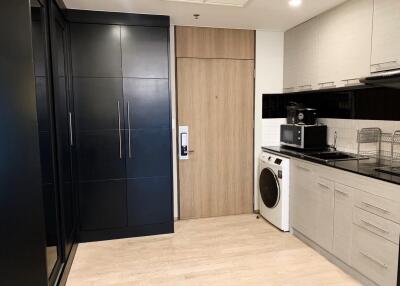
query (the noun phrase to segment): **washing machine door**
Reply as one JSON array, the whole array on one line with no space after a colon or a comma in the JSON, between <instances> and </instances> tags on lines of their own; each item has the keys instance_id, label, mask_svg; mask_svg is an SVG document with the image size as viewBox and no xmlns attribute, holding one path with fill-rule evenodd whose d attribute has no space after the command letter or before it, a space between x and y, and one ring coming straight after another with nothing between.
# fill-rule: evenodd
<instances>
[{"instance_id":1,"label":"washing machine door","mask_svg":"<svg viewBox=\"0 0 400 286\"><path fill-rule=\"evenodd\" d=\"M270 208L274 208L278 205L280 198L280 187L278 178L271 168L264 168L260 174L259 183L260 194L263 201L266 207Z\"/></svg>"}]
</instances>

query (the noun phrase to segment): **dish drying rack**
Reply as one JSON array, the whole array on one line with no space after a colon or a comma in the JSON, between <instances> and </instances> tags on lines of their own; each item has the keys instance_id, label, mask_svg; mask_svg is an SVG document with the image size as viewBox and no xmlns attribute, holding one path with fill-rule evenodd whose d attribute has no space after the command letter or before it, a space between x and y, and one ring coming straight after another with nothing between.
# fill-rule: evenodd
<instances>
[{"instance_id":1,"label":"dish drying rack","mask_svg":"<svg viewBox=\"0 0 400 286\"><path fill-rule=\"evenodd\" d=\"M400 162L400 130L398 130L393 133L385 133L379 128L365 128L358 130L357 139L358 146L357 148L358 152L357 153L359 157L364 156L375 158L381 160L390 161L391 165L396 162Z\"/></svg>"}]
</instances>

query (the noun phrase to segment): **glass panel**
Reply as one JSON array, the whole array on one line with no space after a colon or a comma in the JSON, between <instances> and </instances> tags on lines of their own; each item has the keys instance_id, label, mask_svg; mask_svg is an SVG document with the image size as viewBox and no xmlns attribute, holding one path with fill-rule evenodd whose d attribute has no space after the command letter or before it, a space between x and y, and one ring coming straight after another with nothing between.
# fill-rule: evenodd
<instances>
[{"instance_id":1,"label":"glass panel","mask_svg":"<svg viewBox=\"0 0 400 286\"><path fill-rule=\"evenodd\" d=\"M45 14L45 10L38 1L31 1L32 27L32 35L34 58L34 73L36 88L37 111L39 132L39 136L42 176L42 185L45 215L46 235L47 272L49 278L59 259L59 229L57 219L57 206L56 185L54 179L53 153L54 154L53 136L49 104L48 75L46 66L45 29L44 25Z\"/></svg>"},{"instance_id":2,"label":"glass panel","mask_svg":"<svg viewBox=\"0 0 400 286\"><path fill-rule=\"evenodd\" d=\"M259 183L261 197L266 207L270 208L274 208L279 202L279 197L280 199L279 192L279 183L277 179L272 170L271 170L267 168L262 170Z\"/></svg>"}]
</instances>

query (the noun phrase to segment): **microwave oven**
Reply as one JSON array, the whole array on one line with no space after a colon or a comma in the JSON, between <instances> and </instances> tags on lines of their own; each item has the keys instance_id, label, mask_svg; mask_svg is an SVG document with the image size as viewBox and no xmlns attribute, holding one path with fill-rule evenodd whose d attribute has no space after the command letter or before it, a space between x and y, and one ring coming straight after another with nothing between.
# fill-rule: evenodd
<instances>
[{"instance_id":1,"label":"microwave oven","mask_svg":"<svg viewBox=\"0 0 400 286\"><path fill-rule=\"evenodd\" d=\"M327 125L303 125L285 124L281 126L281 132L280 139L281 145L293 147L303 149L321 149L326 148L327 144Z\"/></svg>"}]
</instances>

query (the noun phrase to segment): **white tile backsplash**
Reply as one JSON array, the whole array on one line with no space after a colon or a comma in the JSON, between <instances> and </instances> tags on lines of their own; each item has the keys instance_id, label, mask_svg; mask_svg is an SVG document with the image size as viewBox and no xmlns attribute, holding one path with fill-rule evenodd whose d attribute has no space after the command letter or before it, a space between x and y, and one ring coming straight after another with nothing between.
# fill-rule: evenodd
<instances>
[{"instance_id":1,"label":"white tile backsplash","mask_svg":"<svg viewBox=\"0 0 400 286\"><path fill-rule=\"evenodd\" d=\"M261 146L279 146L280 144L280 125L286 123L286 118L279 118L275 119L263 119L262 122L262 131Z\"/></svg>"},{"instance_id":2,"label":"white tile backsplash","mask_svg":"<svg viewBox=\"0 0 400 286\"><path fill-rule=\"evenodd\" d=\"M375 127L381 128L383 132L393 133L395 131L400 129L400 121L390 121L368 120L360 120L338 119L322 118L318 119L319 123L328 125L328 144L333 144L335 130L338 136L337 141L337 146L338 150L356 153L357 151L357 131L362 128ZM278 146L280 143L280 125L286 123L286 118L280 118L276 119L262 119L262 146Z\"/></svg>"},{"instance_id":3,"label":"white tile backsplash","mask_svg":"<svg viewBox=\"0 0 400 286\"><path fill-rule=\"evenodd\" d=\"M338 136L337 141L337 148L342 151L353 152L353 153L357 152L357 131L363 128L374 127L381 128L383 132L393 133L395 131L400 129L400 121L391 121L369 120L360 120L338 119L334 119L320 118L319 122L328 126L328 144L333 144L334 140L334 132L336 131Z\"/></svg>"}]
</instances>

